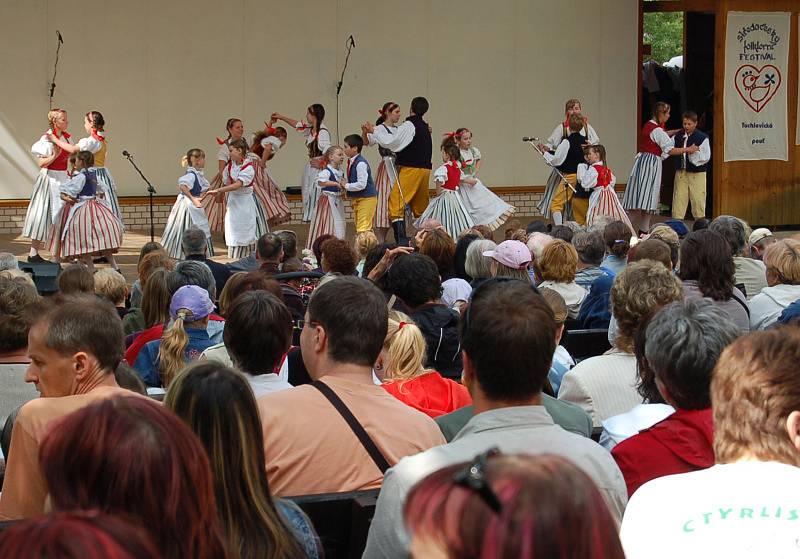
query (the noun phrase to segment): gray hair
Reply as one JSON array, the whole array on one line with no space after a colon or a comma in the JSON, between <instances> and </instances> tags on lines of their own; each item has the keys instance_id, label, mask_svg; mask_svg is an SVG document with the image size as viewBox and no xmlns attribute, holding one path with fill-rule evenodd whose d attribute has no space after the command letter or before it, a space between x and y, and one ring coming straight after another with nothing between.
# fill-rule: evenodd
<instances>
[{"instance_id":1,"label":"gray hair","mask_svg":"<svg viewBox=\"0 0 800 559\"><path fill-rule=\"evenodd\" d=\"M284 252L284 260L296 257L297 255L297 237L296 233L290 230L279 230L274 232L280 239L282 243Z\"/></svg>"},{"instance_id":2,"label":"gray hair","mask_svg":"<svg viewBox=\"0 0 800 559\"><path fill-rule=\"evenodd\" d=\"M597 232L586 232L582 231L575 234L573 238L572 243L575 248L582 263L592 265L598 266L602 263L605 253L605 242L603 236Z\"/></svg>"},{"instance_id":3,"label":"gray hair","mask_svg":"<svg viewBox=\"0 0 800 559\"><path fill-rule=\"evenodd\" d=\"M645 356L657 379L667 390L671 399L679 409L703 409L710 406L710 385L712 372L723 350L740 336L739 330L727 314L707 298L691 297L681 301L672 302L660 309L651 320L646 331Z\"/></svg>"},{"instance_id":4,"label":"gray hair","mask_svg":"<svg viewBox=\"0 0 800 559\"><path fill-rule=\"evenodd\" d=\"M195 285L207 290L211 299L216 301L216 285L214 277L210 269L205 263L197 261L182 261L177 263L174 269L170 271L167 277L167 286L171 297L181 287L188 285Z\"/></svg>"},{"instance_id":5,"label":"gray hair","mask_svg":"<svg viewBox=\"0 0 800 559\"><path fill-rule=\"evenodd\" d=\"M607 215L595 216L594 220L593 225L587 228L587 231L592 232L598 232L602 236L607 225L608 225L617 219L613 216Z\"/></svg>"},{"instance_id":6,"label":"gray hair","mask_svg":"<svg viewBox=\"0 0 800 559\"><path fill-rule=\"evenodd\" d=\"M733 257L742 255L747 244L747 240L749 236L749 227L746 222L732 215L720 215L710 223L709 229L721 235L730 245Z\"/></svg>"},{"instance_id":7,"label":"gray hair","mask_svg":"<svg viewBox=\"0 0 800 559\"><path fill-rule=\"evenodd\" d=\"M527 245L533 257L534 261L541 259L542 254L547 245L554 241L553 237L545 233L538 232L534 232L529 235Z\"/></svg>"},{"instance_id":8,"label":"gray hair","mask_svg":"<svg viewBox=\"0 0 800 559\"><path fill-rule=\"evenodd\" d=\"M205 232L196 227L190 227L183 232L181 239L181 247L185 256L196 255L203 255L206 253L207 239Z\"/></svg>"},{"instance_id":9,"label":"gray hair","mask_svg":"<svg viewBox=\"0 0 800 559\"><path fill-rule=\"evenodd\" d=\"M18 269L18 260L16 256L10 253L6 252L0 252L0 271L12 269Z\"/></svg>"},{"instance_id":10,"label":"gray hair","mask_svg":"<svg viewBox=\"0 0 800 559\"><path fill-rule=\"evenodd\" d=\"M495 249L497 245L493 241L486 239L479 239L472 242L467 248L465 260L465 270L470 277L478 279L490 278L492 275L491 265L493 258L483 256L483 252Z\"/></svg>"},{"instance_id":11,"label":"gray hair","mask_svg":"<svg viewBox=\"0 0 800 559\"><path fill-rule=\"evenodd\" d=\"M574 221L566 221L562 224L572 230L573 234L577 234L579 232L585 231L585 227L581 225Z\"/></svg>"}]
</instances>

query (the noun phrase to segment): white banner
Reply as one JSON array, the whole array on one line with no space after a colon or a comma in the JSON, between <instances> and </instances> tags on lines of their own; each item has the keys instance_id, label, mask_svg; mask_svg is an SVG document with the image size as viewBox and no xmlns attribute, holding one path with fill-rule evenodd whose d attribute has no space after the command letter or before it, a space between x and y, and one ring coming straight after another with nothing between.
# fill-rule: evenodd
<instances>
[{"instance_id":1,"label":"white banner","mask_svg":"<svg viewBox=\"0 0 800 559\"><path fill-rule=\"evenodd\" d=\"M724 161L749 160L788 160L788 52L790 45L790 12L728 12L727 19L725 55L724 114L725 132Z\"/></svg>"}]
</instances>

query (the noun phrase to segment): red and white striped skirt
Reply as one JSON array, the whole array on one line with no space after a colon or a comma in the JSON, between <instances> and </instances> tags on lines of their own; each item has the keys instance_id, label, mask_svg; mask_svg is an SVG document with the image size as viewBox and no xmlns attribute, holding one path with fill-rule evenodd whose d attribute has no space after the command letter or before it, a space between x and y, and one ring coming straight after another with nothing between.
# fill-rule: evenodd
<instances>
[{"instance_id":1,"label":"red and white striped skirt","mask_svg":"<svg viewBox=\"0 0 800 559\"><path fill-rule=\"evenodd\" d=\"M215 197L209 194L202 200L202 202L210 227L212 231L224 231L224 220L226 209L226 196ZM211 180L209 190L216 189L222 186L222 174L220 172Z\"/></svg>"},{"instance_id":2,"label":"red and white striped skirt","mask_svg":"<svg viewBox=\"0 0 800 559\"><path fill-rule=\"evenodd\" d=\"M635 232L625 210L622 205L613 187L603 187L595 188L590 197L586 221L587 227L591 227L600 216L609 216L616 220L623 221L629 228L634 235Z\"/></svg>"},{"instance_id":3,"label":"red and white striped skirt","mask_svg":"<svg viewBox=\"0 0 800 559\"><path fill-rule=\"evenodd\" d=\"M67 258L117 249L121 245L123 232L120 221L109 207L96 199L92 199L75 205L70 211L62 235L61 256Z\"/></svg>"},{"instance_id":4,"label":"red and white striped skirt","mask_svg":"<svg viewBox=\"0 0 800 559\"><path fill-rule=\"evenodd\" d=\"M329 234L344 240L346 227L345 218L344 205L340 196L322 191L316 204L316 210L310 225L309 234L306 248L311 249L313 243L318 237Z\"/></svg>"},{"instance_id":5,"label":"red and white striped skirt","mask_svg":"<svg viewBox=\"0 0 800 559\"><path fill-rule=\"evenodd\" d=\"M255 192L262 204L267 216L268 224L272 227L292 220L291 211L286 197L269 173L268 169L265 168L263 172L263 188L255 187Z\"/></svg>"},{"instance_id":6,"label":"red and white striped skirt","mask_svg":"<svg viewBox=\"0 0 800 559\"><path fill-rule=\"evenodd\" d=\"M375 178L375 184L378 194L378 199L376 211L374 219L374 227L379 228L387 228L391 227L391 221L388 210L389 199L392 187L397 179L397 170L392 157L383 157L378 166Z\"/></svg>"}]
</instances>

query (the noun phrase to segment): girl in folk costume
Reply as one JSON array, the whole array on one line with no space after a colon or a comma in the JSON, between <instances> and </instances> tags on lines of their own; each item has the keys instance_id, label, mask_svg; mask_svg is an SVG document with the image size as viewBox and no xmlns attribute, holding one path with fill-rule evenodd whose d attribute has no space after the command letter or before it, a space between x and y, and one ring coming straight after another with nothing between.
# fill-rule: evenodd
<instances>
[{"instance_id":1,"label":"girl in folk costume","mask_svg":"<svg viewBox=\"0 0 800 559\"><path fill-rule=\"evenodd\" d=\"M59 188L68 178L67 171L69 152L60 148L52 142L50 138L63 138L65 143L71 145L70 136L67 132L68 120L66 110L56 108L48 112L49 129L31 148L31 153L37 158L37 163L41 170L34 184L33 191L23 224L22 236L31 239L31 244L28 261L33 263L45 261L39 254L51 237L53 226L60 218L59 214L63 205ZM60 244L60 237L55 242Z\"/></svg>"},{"instance_id":2,"label":"girl in folk costume","mask_svg":"<svg viewBox=\"0 0 800 559\"><path fill-rule=\"evenodd\" d=\"M246 159L247 149L247 143L241 138L229 142L229 160L222 172L223 186L207 193L219 198L226 196L226 210L224 220L225 241L228 248L228 258L237 259L251 255L257 240L256 229L256 210L252 184L255 177L255 168L252 161Z\"/></svg>"},{"instance_id":3,"label":"girl in folk costume","mask_svg":"<svg viewBox=\"0 0 800 559\"><path fill-rule=\"evenodd\" d=\"M554 153L559 144L569 136L569 117L573 114L581 114L582 110L581 103L578 99L569 99L565 105L565 120L555 127L545 144L539 144L539 150ZM551 210L553 199L562 188L561 179L554 168L547 181L544 195L537 207L542 215L546 218L553 217L555 223L560 225L563 221L563 216L560 212L556 216ZM580 133L586 139L586 143L591 145L599 143L599 138L592 126L588 122L586 118Z\"/></svg>"},{"instance_id":4,"label":"girl in folk costume","mask_svg":"<svg viewBox=\"0 0 800 559\"><path fill-rule=\"evenodd\" d=\"M587 164L580 164L577 173L579 181L584 190L591 192L587 214L586 226L591 227L602 216L610 216L613 221L623 221L631 230L631 234L635 233L625 211L620 202L614 189L616 182L616 177L607 165L606 152L604 146L599 144L585 147L584 152Z\"/></svg>"},{"instance_id":5,"label":"girl in folk costume","mask_svg":"<svg viewBox=\"0 0 800 559\"><path fill-rule=\"evenodd\" d=\"M341 239L345 239L346 225L344 204L342 198L346 191L344 186L345 182L344 174L341 168L345 158L344 150L338 146L331 146L324 154L324 167L318 174L316 183L321 192L310 227L306 248L310 249L317 238L324 235L333 235Z\"/></svg>"},{"instance_id":6,"label":"girl in folk costume","mask_svg":"<svg viewBox=\"0 0 800 559\"><path fill-rule=\"evenodd\" d=\"M287 130L282 127L274 127L274 122L271 121L263 132L256 133L254 141L252 151L260 157L261 164L264 170L264 189L261 193L257 192L260 196L266 213L268 226L275 226L291 220L291 211L285 195L271 176L267 164L285 144L287 139Z\"/></svg>"},{"instance_id":7,"label":"girl in folk costume","mask_svg":"<svg viewBox=\"0 0 800 559\"><path fill-rule=\"evenodd\" d=\"M444 163L434 171L434 177L439 193L429 204L427 208L414 224L419 230L427 219L438 220L453 239L457 239L464 230L469 229L475 225L457 192L462 181L461 160L460 151L452 137L446 137L442 143L441 150Z\"/></svg>"},{"instance_id":8,"label":"girl in folk costume","mask_svg":"<svg viewBox=\"0 0 800 559\"><path fill-rule=\"evenodd\" d=\"M391 226L391 222L388 211L389 198L392 187L397 180L397 169L395 163L395 155L391 150L384 148L379 145L378 149L381 159L376 171L375 184L378 194L378 200L374 223L374 230L379 243L385 242L387 232ZM379 117L376 122L376 129L382 129L386 135L392 135L402 117L400 108L398 104L390 101L384 104L379 111ZM367 145L369 141L366 133L362 131L362 137Z\"/></svg>"},{"instance_id":9,"label":"girl in folk costume","mask_svg":"<svg viewBox=\"0 0 800 559\"><path fill-rule=\"evenodd\" d=\"M223 186L223 172L230 159L229 146L230 142L242 139L244 134L244 129L243 122L237 118L230 118L226 123L227 138L223 139L217 137L216 142L220 146L217 154L218 172L212 179L210 185L210 193ZM203 198L206 214L212 231L224 231L225 209L225 204L226 200L224 196L207 196Z\"/></svg>"},{"instance_id":10,"label":"girl in folk costume","mask_svg":"<svg viewBox=\"0 0 800 559\"><path fill-rule=\"evenodd\" d=\"M76 153L83 150L90 151L94 156L94 167L99 180L105 184L106 197L103 201L110 207L121 223L123 222L114 180L112 176L105 166L105 162L107 151L107 142L104 127L105 122L102 114L97 111L91 111L86 113L84 120L84 128L88 136L79 140L76 145L70 144L58 138L53 137L51 141L62 149L70 153Z\"/></svg>"},{"instance_id":11,"label":"girl in folk costume","mask_svg":"<svg viewBox=\"0 0 800 559\"><path fill-rule=\"evenodd\" d=\"M495 230L509 218L517 210L490 191L477 177L482 160L480 151L472 145L472 132L466 128L458 128L453 135L460 151L462 166L462 184L458 194L475 224L488 226L491 230Z\"/></svg>"},{"instance_id":12,"label":"girl in folk costume","mask_svg":"<svg viewBox=\"0 0 800 559\"><path fill-rule=\"evenodd\" d=\"M320 171L326 164L322 155L331 147L331 134L323 122L325 115L325 108L320 104L315 103L308 107L306 121L296 120L274 112L271 119L281 120L292 126L305 137L308 152L309 160L304 169L302 177L302 189L303 209L302 222L309 222L315 214L317 202L321 192L315 185Z\"/></svg>"},{"instance_id":13,"label":"girl in folk costume","mask_svg":"<svg viewBox=\"0 0 800 559\"><path fill-rule=\"evenodd\" d=\"M178 180L179 194L169 216L160 242L169 255L176 260L185 258L182 248L182 236L185 231L193 227L200 229L205 233L207 241L207 253L209 257L214 255L210 226L202 204L203 194L209 190L209 183L203 173L205 162L205 153L200 148L193 148L188 151L181 161L181 166L186 167L186 171Z\"/></svg>"},{"instance_id":14,"label":"girl in folk costume","mask_svg":"<svg viewBox=\"0 0 800 559\"><path fill-rule=\"evenodd\" d=\"M662 161L672 155L690 154L699 151L699 146L690 146L686 148L675 148L671 137L680 130L665 131L665 125L670 115L670 104L658 101L654 106L652 119L644 124L639 141L639 152L636 156L633 169L627 183L622 202L623 206L629 213L631 219L641 232L649 232L651 216L658 210L662 173Z\"/></svg>"},{"instance_id":15,"label":"girl in folk costume","mask_svg":"<svg viewBox=\"0 0 800 559\"><path fill-rule=\"evenodd\" d=\"M254 173L254 177L252 182L253 196L256 214L256 239L269 232L268 219L266 209L267 204L266 197L266 189L264 167L261 159L260 140L255 134L245 158L246 161L252 163Z\"/></svg>"},{"instance_id":16,"label":"girl in folk costume","mask_svg":"<svg viewBox=\"0 0 800 559\"><path fill-rule=\"evenodd\" d=\"M76 174L60 186L60 193L71 202L63 229L62 236L61 253L64 259L80 258L92 271L93 267L92 255L99 253L107 258L110 265L118 270L113 254L122 243L122 224L106 203L99 200L108 196L108 185L99 179L99 175L93 166L94 158L91 152L83 150L76 154Z\"/></svg>"}]
</instances>

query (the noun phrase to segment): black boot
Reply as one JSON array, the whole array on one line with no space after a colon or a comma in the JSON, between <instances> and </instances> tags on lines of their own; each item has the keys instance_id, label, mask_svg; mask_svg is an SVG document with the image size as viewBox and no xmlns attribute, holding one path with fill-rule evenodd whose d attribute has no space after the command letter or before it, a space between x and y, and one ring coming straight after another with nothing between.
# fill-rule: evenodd
<instances>
[{"instance_id":1,"label":"black boot","mask_svg":"<svg viewBox=\"0 0 800 559\"><path fill-rule=\"evenodd\" d=\"M401 219L392 222L392 229L394 233L395 241L398 246L409 246L409 240L406 234L405 221Z\"/></svg>"}]
</instances>

